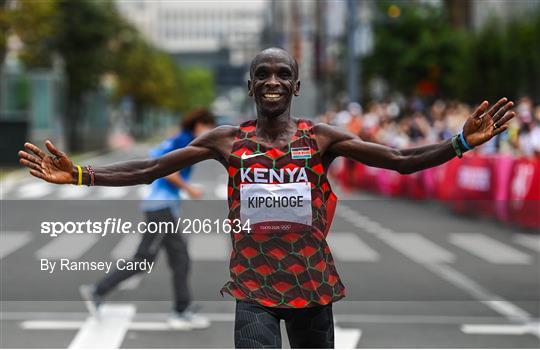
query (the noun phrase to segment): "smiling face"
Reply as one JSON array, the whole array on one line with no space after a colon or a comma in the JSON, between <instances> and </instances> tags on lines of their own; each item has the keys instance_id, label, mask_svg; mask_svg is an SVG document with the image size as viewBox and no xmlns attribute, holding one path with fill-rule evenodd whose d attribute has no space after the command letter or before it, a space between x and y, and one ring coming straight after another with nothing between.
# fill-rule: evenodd
<instances>
[{"instance_id":1,"label":"smiling face","mask_svg":"<svg viewBox=\"0 0 540 350\"><path fill-rule=\"evenodd\" d=\"M252 63L250 71L250 79L248 82L248 91L250 96L253 96L257 107L258 114L267 117L276 117L284 114L290 111L290 107L293 95L298 96L300 89L300 83L298 79L298 68L295 60L286 51L281 49L272 48L263 51L256 56Z\"/></svg>"}]
</instances>

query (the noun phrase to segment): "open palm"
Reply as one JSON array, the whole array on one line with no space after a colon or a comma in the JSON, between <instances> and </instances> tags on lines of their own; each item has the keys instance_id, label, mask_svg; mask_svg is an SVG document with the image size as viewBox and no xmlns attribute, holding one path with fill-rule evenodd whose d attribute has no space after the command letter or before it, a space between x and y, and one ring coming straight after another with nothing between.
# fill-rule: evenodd
<instances>
[{"instance_id":1,"label":"open palm","mask_svg":"<svg viewBox=\"0 0 540 350\"><path fill-rule=\"evenodd\" d=\"M21 164L27 167L32 175L51 183L62 184L75 184L73 173L73 163L66 155L66 154L58 150L48 139L45 143L47 148L53 155L49 155L38 147L30 143L25 143L24 147L29 152L19 151L19 160Z\"/></svg>"},{"instance_id":2,"label":"open palm","mask_svg":"<svg viewBox=\"0 0 540 350\"><path fill-rule=\"evenodd\" d=\"M507 98L502 98L488 110L489 103L485 100L466 121L463 130L464 136L468 144L473 147L478 146L486 142L496 135L500 134L508 128L507 122L515 116L515 112L509 110L513 105L512 101L507 102Z\"/></svg>"}]
</instances>

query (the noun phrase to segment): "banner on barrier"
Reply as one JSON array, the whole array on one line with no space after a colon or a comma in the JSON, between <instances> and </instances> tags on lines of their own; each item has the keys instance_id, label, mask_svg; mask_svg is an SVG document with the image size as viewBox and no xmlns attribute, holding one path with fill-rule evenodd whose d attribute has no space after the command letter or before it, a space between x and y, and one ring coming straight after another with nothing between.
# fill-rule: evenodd
<instances>
[{"instance_id":1,"label":"banner on barrier","mask_svg":"<svg viewBox=\"0 0 540 350\"><path fill-rule=\"evenodd\" d=\"M458 213L492 216L502 221L509 221L524 227L540 227L540 158L515 158L507 156L489 157L469 154L466 158L460 159L455 158L442 165L409 175L402 175L394 171L370 167L360 163L347 162L340 177L346 186L378 193L387 196L403 196L414 199L423 199L432 198L449 203L452 210Z\"/></svg>"}]
</instances>

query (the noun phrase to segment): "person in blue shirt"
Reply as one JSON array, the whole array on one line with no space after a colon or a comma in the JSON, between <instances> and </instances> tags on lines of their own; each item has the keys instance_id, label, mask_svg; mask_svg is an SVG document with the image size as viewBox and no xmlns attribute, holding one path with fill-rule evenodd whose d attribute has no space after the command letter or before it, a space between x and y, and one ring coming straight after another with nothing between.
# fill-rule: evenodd
<instances>
[{"instance_id":1,"label":"person in blue shirt","mask_svg":"<svg viewBox=\"0 0 540 350\"><path fill-rule=\"evenodd\" d=\"M180 233L160 232L158 233L144 233L142 239L132 260L154 262L160 249L165 249L172 274L174 294L174 309L168 320L170 326L175 329L185 330L207 328L210 322L205 318L188 309L191 301L188 279L190 261L185 239ZM202 197L202 191L188 182L193 167L186 167L180 171L156 180L151 184L149 193L143 200L141 207L145 214L147 223L176 222L179 217L180 191L185 191L191 198L196 199ZM156 158L170 152L187 146L195 138L212 129L215 125L215 118L207 109L197 109L187 114L182 120L180 133L164 141L150 152L150 157ZM117 287L119 283L144 270L115 270L93 285L84 285L80 287L81 294L90 312L96 313L105 296Z\"/></svg>"}]
</instances>

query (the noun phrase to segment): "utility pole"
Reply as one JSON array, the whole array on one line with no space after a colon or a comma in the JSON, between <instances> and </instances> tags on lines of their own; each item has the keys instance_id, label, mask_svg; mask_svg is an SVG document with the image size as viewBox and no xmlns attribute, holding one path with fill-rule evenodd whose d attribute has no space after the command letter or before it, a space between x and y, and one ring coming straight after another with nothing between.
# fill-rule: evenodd
<instances>
[{"instance_id":1,"label":"utility pole","mask_svg":"<svg viewBox=\"0 0 540 350\"><path fill-rule=\"evenodd\" d=\"M356 102L361 100L361 93L359 83L360 72L358 59L359 55L359 45L358 41L360 38L358 32L357 0L347 0L348 19L347 20L347 65L346 63L347 71L347 89L349 102Z\"/></svg>"},{"instance_id":2,"label":"utility pole","mask_svg":"<svg viewBox=\"0 0 540 350\"><path fill-rule=\"evenodd\" d=\"M317 0L314 8L315 12L315 24L316 22L314 37L314 76L317 88L316 87L317 96L316 100L317 106L317 113L322 113L326 108L326 103L327 97L325 89L326 79L325 69L324 65L326 61L326 41L325 34L326 30L325 21L322 14L327 13L326 8L326 0Z\"/></svg>"}]
</instances>

